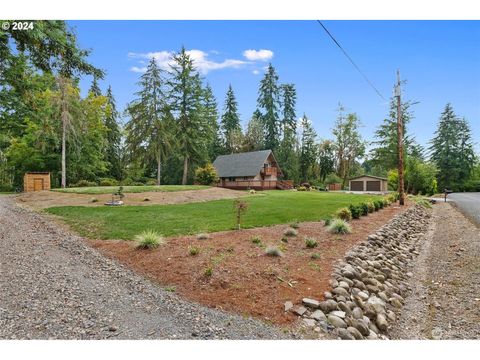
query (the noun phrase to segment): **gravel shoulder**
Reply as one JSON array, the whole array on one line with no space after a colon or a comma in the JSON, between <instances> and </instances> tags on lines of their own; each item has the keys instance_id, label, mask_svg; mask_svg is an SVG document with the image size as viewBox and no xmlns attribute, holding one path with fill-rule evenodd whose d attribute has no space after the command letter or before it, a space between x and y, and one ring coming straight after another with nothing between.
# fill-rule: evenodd
<instances>
[{"instance_id":1,"label":"gravel shoulder","mask_svg":"<svg viewBox=\"0 0 480 360\"><path fill-rule=\"evenodd\" d=\"M56 225L46 218L34 212L16 206L12 196L1 196L0 204L0 339L223 339L274 339L289 338L293 336L263 322L211 309L186 301L167 291L109 259L87 245L85 240Z\"/></svg>"},{"instance_id":2,"label":"gravel shoulder","mask_svg":"<svg viewBox=\"0 0 480 360\"><path fill-rule=\"evenodd\" d=\"M413 275L409 282L412 289L411 293L407 298L401 315L389 332L390 338L395 339L480 339L480 228L449 203L440 203L433 206L433 219L421 251L413 266Z\"/></svg>"}]
</instances>

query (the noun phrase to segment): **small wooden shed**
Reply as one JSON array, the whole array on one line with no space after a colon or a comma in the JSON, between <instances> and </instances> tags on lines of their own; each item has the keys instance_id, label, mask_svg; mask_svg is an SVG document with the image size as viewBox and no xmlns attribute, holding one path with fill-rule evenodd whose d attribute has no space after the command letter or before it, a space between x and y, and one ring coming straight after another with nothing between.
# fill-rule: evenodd
<instances>
[{"instance_id":1,"label":"small wooden shed","mask_svg":"<svg viewBox=\"0 0 480 360\"><path fill-rule=\"evenodd\" d=\"M27 172L24 176L24 192L28 192L46 190L50 190L51 187L50 174L49 172Z\"/></svg>"}]
</instances>

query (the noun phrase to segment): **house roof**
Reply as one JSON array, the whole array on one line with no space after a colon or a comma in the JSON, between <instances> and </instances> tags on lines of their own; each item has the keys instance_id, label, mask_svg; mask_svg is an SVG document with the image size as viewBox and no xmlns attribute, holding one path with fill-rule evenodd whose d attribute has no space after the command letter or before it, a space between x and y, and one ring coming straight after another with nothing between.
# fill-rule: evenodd
<instances>
[{"instance_id":1,"label":"house roof","mask_svg":"<svg viewBox=\"0 0 480 360\"><path fill-rule=\"evenodd\" d=\"M262 151L249 152L226 155L221 155L217 157L213 164L217 171L217 175L221 178L228 177L255 176L258 174L267 159L272 152L271 150L260 150Z\"/></svg>"},{"instance_id":2,"label":"house roof","mask_svg":"<svg viewBox=\"0 0 480 360\"><path fill-rule=\"evenodd\" d=\"M387 181L389 179L381 177L380 177L369 175L360 175L362 176L357 176L349 179L349 180L353 180L364 177L374 178L375 179Z\"/></svg>"}]
</instances>

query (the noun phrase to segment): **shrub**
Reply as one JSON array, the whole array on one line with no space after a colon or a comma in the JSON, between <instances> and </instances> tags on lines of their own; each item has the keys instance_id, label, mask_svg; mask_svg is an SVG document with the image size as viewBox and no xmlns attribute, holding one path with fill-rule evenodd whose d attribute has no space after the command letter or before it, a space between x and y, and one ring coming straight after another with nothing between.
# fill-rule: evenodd
<instances>
[{"instance_id":1,"label":"shrub","mask_svg":"<svg viewBox=\"0 0 480 360\"><path fill-rule=\"evenodd\" d=\"M368 202L367 204L368 208L368 212L371 213L373 213L375 211L375 207L373 202Z\"/></svg>"},{"instance_id":2,"label":"shrub","mask_svg":"<svg viewBox=\"0 0 480 360\"><path fill-rule=\"evenodd\" d=\"M94 203L98 202L98 199L94 197L90 199L91 204L92 203Z\"/></svg>"},{"instance_id":3,"label":"shrub","mask_svg":"<svg viewBox=\"0 0 480 360\"><path fill-rule=\"evenodd\" d=\"M321 257L322 256L318 253L314 253L310 255L311 259L320 259Z\"/></svg>"},{"instance_id":4,"label":"shrub","mask_svg":"<svg viewBox=\"0 0 480 360\"><path fill-rule=\"evenodd\" d=\"M368 204L366 203L362 203L359 205L361 210L361 215L363 216L367 216L369 212Z\"/></svg>"},{"instance_id":5,"label":"shrub","mask_svg":"<svg viewBox=\"0 0 480 360\"><path fill-rule=\"evenodd\" d=\"M314 239L309 237L305 237L305 244L307 248L314 248L318 246L318 242Z\"/></svg>"},{"instance_id":6,"label":"shrub","mask_svg":"<svg viewBox=\"0 0 480 360\"><path fill-rule=\"evenodd\" d=\"M351 232L351 228L349 224L345 221L341 219L334 219L330 225L328 230L332 233L343 234L349 233Z\"/></svg>"},{"instance_id":7,"label":"shrub","mask_svg":"<svg viewBox=\"0 0 480 360\"><path fill-rule=\"evenodd\" d=\"M236 199L234 202L234 207L236 219L237 230L240 230L241 228L241 218L244 213L246 213L246 212L248 208L248 203L240 199Z\"/></svg>"},{"instance_id":8,"label":"shrub","mask_svg":"<svg viewBox=\"0 0 480 360\"><path fill-rule=\"evenodd\" d=\"M269 256L278 257L283 256L283 254L279 248L274 246L268 246L265 250L265 254Z\"/></svg>"},{"instance_id":9,"label":"shrub","mask_svg":"<svg viewBox=\"0 0 480 360\"><path fill-rule=\"evenodd\" d=\"M156 186L157 184L157 180L155 179L148 179L145 184L151 186Z\"/></svg>"},{"instance_id":10,"label":"shrub","mask_svg":"<svg viewBox=\"0 0 480 360\"><path fill-rule=\"evenodd\" d=\"M298 229L299 227L299 223L295 221L296 222L291 223L290 226L291 228Z\"/></svg>"},{"instance_id":11,"label":"shrub","mask_svg":"<svg viewBox=\"0 0 480 360\"><path fill-rule=\"evenodd\" d=\"M306 191L307 190L306 187L302 186L298 186L297 189L297 191Z\"/></svg>"},{"instance_id":12,"label":"shrub","mask_svg":"<svg viewBox=\"0 0 480 360\"><path fill-rule=\"evenodd\" d=\"M378 200L374 200L373 203L374 207L374 211L378 211L380 209L380 205Z\"/></svg>"},{"instance_id":13,"label":"shrub","mask_svg":"<svg viewBox=\"0 0 480 360\"><path fill-rule=\"evenodd\" d=\"M254 244L258 245L262 243L262 238L259 236L254 236L251 238L251 242Z\"/></svg>"},{"instance_id":14,"label":"shrub","mask_svg":"<svg viewBox=\"0 0 480 360\"><path fill-rule=\"evenodd\" d=\"M79 180L76 184L72 184L72 187L89 187L96 186L98 185L94 182L86 180Z\"/></svg>"},{"instance_id":15,"label":"shrub","mask_svg":"<svg viewBox=\"0 0 480 360\"><path fill-rule=\"evenodd\" d=\"M197 234L197 239L200 240L204 240L209 238L209 235L204 233L199 233L201 234Z\"/></svg>"},{"instance_id":16,"label":"shrub","mask_svg":"<svg viewBox=\"0 0 480 360\"><path fill-rule=\"evenodd\" d=\"M208 277L211 277L213 274L213 268L211 267L207 267L204 271L204 275Z\"/></svg>"},{"instance_id":17,"label":"shrub","mask_svg":"<svg viewBox=\"0 0 480 360\"><path fill-rule=\"evenodd\" d=\"M210 185L215 183L218 182L218 178L217 173L215 168L211 163L207 163L204 167L198 167L195 171L195 182L196 182L202 185Z\"/></svg>"},{"instance_id":18,"label":"shrub","mask_svg":"<svg viewBox=\"0 0 480 360\"><path fill-rule=\"evenodd\" d=\"M135 186L144 186L144 183L137 181L135 181L130 185Z\"/></svg>"},{"instance_id":19,"label":"shrub","mask_svg":"<svg viewBox=\"0 0 480 360\"><path fill-rule=\"evenodd\" d=\"M194 246L190 246L188 249L189 253L189 255L194 256L198 254L199 254L200 250L199 248Z\"/></svg>"},{"instance_id":20,"label":"shrub","mask_svg":"<svg viewBox=\"0 0 480 360\"><path fill-rule=\"evenodd\" d=\"M347 208L342 208L338 210L337 211L335 214L337 218L347 221L349 221L352 219L352 215L349 209Z\"/></svg>"},{"instance_id":21,"label":"shrub","mask_svg":"<svg viewBox=\"0 0 480 360\"><path fill-rule=\"evenodd\" d=\"M281 242L286 243L288 243L288 237L287 236L283 236L281 239Z\"/></svg>"},{"instance_id":22,"label":"shrub","mask_svg":"<svg viewBox=\"0 0 480 360\"><path fill-rule=\"evenodd\" d=\"M143 249L150 249L155 248L166 243L165 239L160 235L154 231L152 230L148 230L144 231L140 234L135 236L135 240L139 243L137 247Z\"/></svg>"},{"instance_id":23,"label":"shrub","mask_svg":"<svg viewBox=\"0 0 480 360\"><path fill-rule=\"evenodd\" d=\"M249 194L253 195L257 193L256 192L254 189L250 189L249 192Z\"/></svg>"},{"instance_id":24,"label":"shrub","mask_svg":"<svg viewBox=\"0 0 480 360\"><path fill-rule=\"evenodd\" d=\"M5 184L0 184L0 192L13 192L15 189L13 185Z\"/></svg>"},{"instance_id":25,"label":"shrub","mask_svg":"<svg viewBox=\"0 0 480 360\"><path fill-rule=\"evenodd\" d=\"M296 231L294 228L289 228L285 230L284 235L288 237L294 237L298 235L297 229Z\"/></svg>"},{"instance_id":26,"label":"shrub","mask_svg":"<svg viewBox=\"0 0 480 360\"><path fill-rule=\"evenodd\" d=\"M118 185L118 181L116 179L110 178L101 178L99 182L99 185L102 186L116 186Z\"/></svg>"},{"instance_id":27,"label":"shrub","mask_svg":"<svg viewBox=\"0 0 480 360\"><path fill-rule=\"evenodd\" d=\"M325 219L324 220L324 226L329 226L331 224L332 220L330 217Z\"/></svg>"},{"instance_id":28,"label":"shrub","mask_svg":"<svg viewBox=\"0 0 480 360\"><path fill-rule=\"evenodd\" d=\"M362 210L360 206L359 205L355 205L351 204L350 206L349 204L349 209L351 213L351 215L353 219L357 219L360 218Z\"/></svg>"}]
</instances>

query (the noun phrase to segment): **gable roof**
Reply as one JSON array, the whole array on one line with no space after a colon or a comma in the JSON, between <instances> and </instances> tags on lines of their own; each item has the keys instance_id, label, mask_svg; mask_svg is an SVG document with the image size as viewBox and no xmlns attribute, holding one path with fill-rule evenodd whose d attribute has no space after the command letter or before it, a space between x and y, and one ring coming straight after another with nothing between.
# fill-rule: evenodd
<instances>
[{"instance_id":1,"label":"gable roof","mask_svg":"<svg viewBox=\"0 0 480 360\"><path fill-rule=\"evenodd\" d=\"M271 150L262 150L260 151L249 152L226 155L221 155L217 157L213 164L217 171L217 174L219 178L230 177L256 176L263 167L266 160L272 152Z\"/></svg>"},{"instance_id":2,"label":"gable roof","mask_svg":"<svg viewBox=\"0 0 480 360\"><path fill-rule=\"evenodd\" d=\"M369 175L360 175L362 176L358 176L348 179L350 180L359 179L357 178L366 177L373 178L375 179L387 181L389 179L381 177L380 177Z\"/></svg>"}]
</instances>

